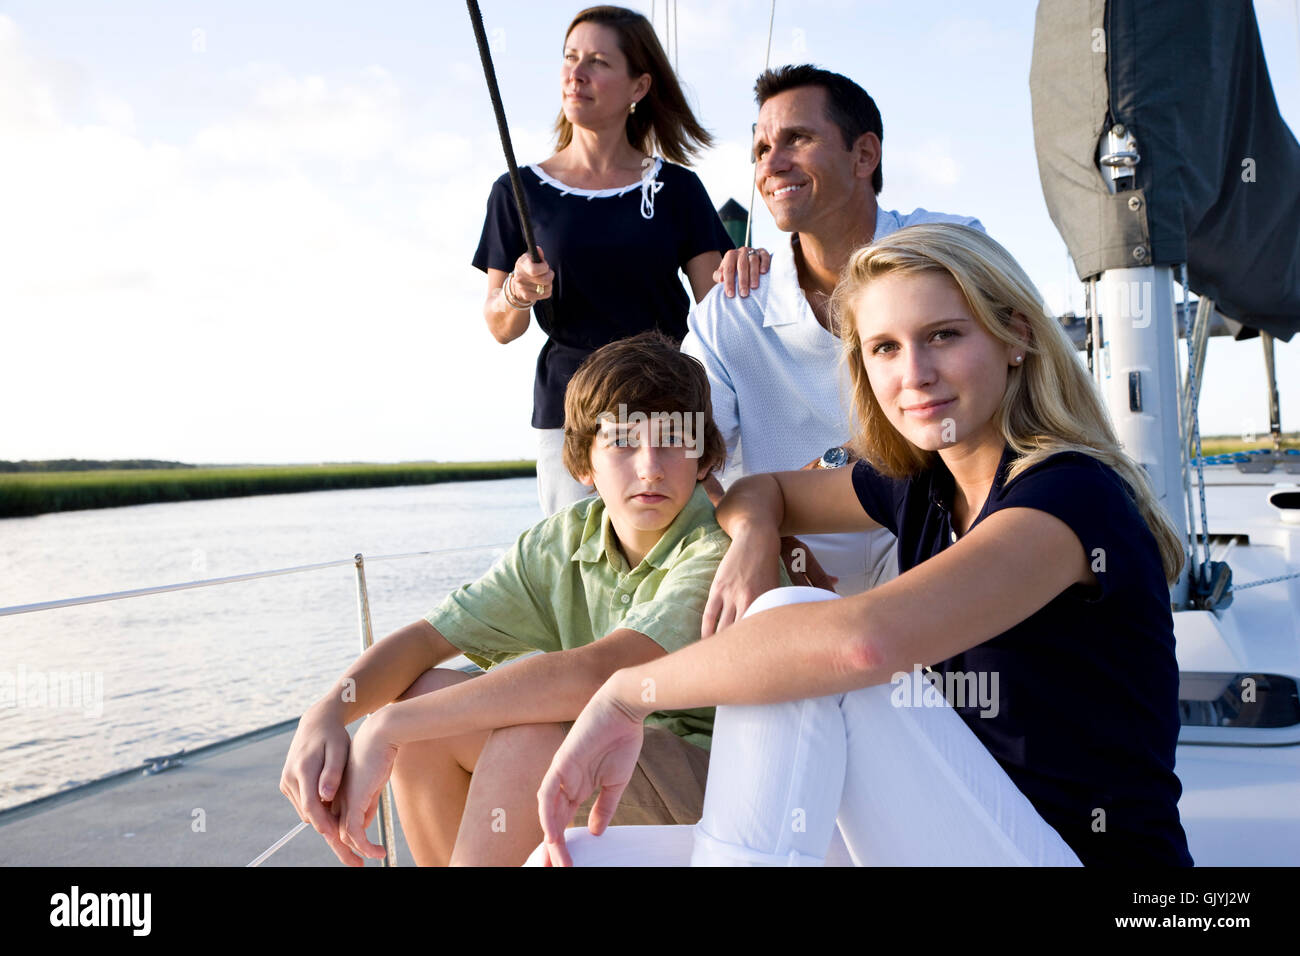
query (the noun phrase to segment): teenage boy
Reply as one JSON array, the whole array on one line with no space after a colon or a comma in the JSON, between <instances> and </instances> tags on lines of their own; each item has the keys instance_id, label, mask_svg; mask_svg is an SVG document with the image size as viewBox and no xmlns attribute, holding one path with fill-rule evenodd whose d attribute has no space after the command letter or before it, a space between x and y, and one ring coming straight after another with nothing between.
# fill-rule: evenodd
<instances>
[{"instance_id":1,"label":"teenage boy","mask_svg":"<svg viewBox=\"0 0 1300 956\"><path fill-rule=\"evenodd\" d=\"M579 501L529 529L483 578L454 592L424 619L398 630L363 654L328 693L305 713L288 752L280 790L349 866L383 853L364 833L390 773L403 830L417 864L519 865L542 839L536 805L538 787L572 720L612 672L661 656L698 639L711 580L729 544L701 482L724 460L724 443L711 418L708 377L698 361L680 353L671 339L653 331L609 345L590 355L571 380L565 396L565 465L577 480L594 484L598 496ZM650 719L637 771L622 804L625 824L690 824L701 815L713 713L710 709L658 713ZM489 670L479 677L436 666L462 653ZM346 724L371 712L350 742Z\"/></svg>"}]
</instances>

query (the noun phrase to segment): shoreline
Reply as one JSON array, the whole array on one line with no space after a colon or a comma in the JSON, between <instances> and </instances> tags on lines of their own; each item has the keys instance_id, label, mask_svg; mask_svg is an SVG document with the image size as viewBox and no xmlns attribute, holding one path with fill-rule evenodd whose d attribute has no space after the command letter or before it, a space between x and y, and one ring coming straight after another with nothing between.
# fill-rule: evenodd
<instances>
[{"instance_id":1,"label":"shoreline","mask_svg":"<svg viewBox=\"0 0 1300 956\"><path fill-rule=\"evenodd\" d=\"M483 462L421 462L390 464L361 463L278 466L210 466L141 470L26 471L0 474L0 518L29 517L53 512L97 509L143 504L316 491L399 486L536 476L535 462L530 460Z\"/></svg>"},{"instance_id":2,"label":"shoreline","mask_svg":"<svg viewBox=\"0 0 1300 956\"><path fill-rule=\"evenodd\" d=\"M110 469L95 467L64 471L34 470L0 472L0 519L37 516L41 514L147 504L314 491L355 489L536 476L535 460L480 462L335 463L300 465L191 465L174 461L160 469ZM1202 438L1202 454L1207 457L1232 452L1271 449L1267 436L1249 442L1242 436L1206 436ZM1282 449L1300 448L1300 433L1282 433Z\"/></svg>"}]
</instances>

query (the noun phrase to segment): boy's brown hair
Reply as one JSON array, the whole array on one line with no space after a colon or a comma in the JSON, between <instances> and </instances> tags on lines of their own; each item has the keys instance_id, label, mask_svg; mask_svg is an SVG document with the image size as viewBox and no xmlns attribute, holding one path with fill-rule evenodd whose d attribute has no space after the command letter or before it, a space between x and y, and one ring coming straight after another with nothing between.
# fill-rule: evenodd
<instances>
[{"instance_id":1,"label":"boy's brown hair","mask_svg":"<svg viewBox=\"0 0 1300 956\"><path fill-rule=\"evenodd\" d=\"M723 466L726 456L725 443L712 418L710 387L706 371L699 361L680 352L677 342L658 331L650 331L606 345L586 358L566 388L563 463L574 478L591 473L591 447L604 419L619 419L620 405L627 414L639 412L646 416L702 413L703 431L693 438L700 447L700 465L712 471Z\"/></svg>"}]
</instances>

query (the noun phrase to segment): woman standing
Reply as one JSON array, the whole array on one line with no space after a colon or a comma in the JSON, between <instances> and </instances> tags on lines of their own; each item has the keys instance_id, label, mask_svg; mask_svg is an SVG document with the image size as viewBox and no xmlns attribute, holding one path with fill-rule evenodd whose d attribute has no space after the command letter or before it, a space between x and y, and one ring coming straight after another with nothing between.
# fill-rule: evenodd
<instances>
[{"instance_id":1,"label":"woman standing","mask_svg":"<svg viewBox=\"0 0 1300 956\"><path fill-rule=\"evenodd\" d=\"M684 271L697 302L711 289L713 272L732 245L699 178L682 166L713 140L695 119L650 23L637 12L604 5L579 12L566 32L561 73L562 107L556 123L556 152L544 162L519 170L543 261L534 264L527 250L507 175L494 184L474 265L488 273L488 292L483 311L491 333L503 345L525 334L535 302L551 300L552 318L536 369L532 426L539 431L538 484L543 511L548 515L593 492L568 476L561 461L564 390L585 356L607 343L654 328L680 341L685 334L690 301L677 274Z\"/></svg>"},{"instance_id":2,"label":"woman standing","mask_svg":"<svg viewBox=\"0 0 1300 956\"><path fill-rule=\"evenodd\" d=\"M1028 279L1002 247L976 230L954 225L910 226L854 253L835 295L858 421L855 445L865 458L850 468L754 475L735 482L716 512L733 545L719 568L704 615L703 641L638 668L616 672L589 703L556 756L540 792L546 855L568 862L563 829L571 806L599 786L602 794L589 823L598 835L617 801L639 744L647 687L656 709L719 705L702 821L695 828L615 829L598 838L569 834L580 862L642 860L670 846L677 862L706 864L821 864L838 828L857 864L1191 865L1177 806L1181 788L1173 766L1179 729L1177 667L1167 583L1180 571L1183 547L1154 496L1145 473L1120 448L1092 383ZM802 588L774 590L780 535L889 528L899 539L899 578L850 599Z\"/></svg>"}]
</instances>

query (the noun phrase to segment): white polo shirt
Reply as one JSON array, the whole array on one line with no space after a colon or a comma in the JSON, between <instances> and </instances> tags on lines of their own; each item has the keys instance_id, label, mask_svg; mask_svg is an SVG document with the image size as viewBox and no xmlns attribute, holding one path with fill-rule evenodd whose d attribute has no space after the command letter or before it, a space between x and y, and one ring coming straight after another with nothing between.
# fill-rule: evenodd
<instances>
[{"instance_id":1,"label":"white polo shirt","mask_svg":"<svg viewBox=\"0 0 1300 956\"><path fill-rule=\"evenodd\" d=\"M797 469L850 438L851 388L841 357L842 342L819 323L800 288L791 243L786 243L773 252L770 271L747 297L727 297L719 284L691 311L682 351L702 361L709 375L714 419L727 445L729 467L721 477L726 485L741 475ZM827 572L840 578L838 593L855 594L898 573L893 535L882 530L863 533L807 536L804 540ZM878 208L874 238L878 239L910 224L950 222L984 229L977 219L916 210L906 216Z\"/></svg>"}]
</instances>

